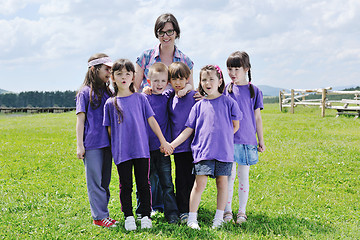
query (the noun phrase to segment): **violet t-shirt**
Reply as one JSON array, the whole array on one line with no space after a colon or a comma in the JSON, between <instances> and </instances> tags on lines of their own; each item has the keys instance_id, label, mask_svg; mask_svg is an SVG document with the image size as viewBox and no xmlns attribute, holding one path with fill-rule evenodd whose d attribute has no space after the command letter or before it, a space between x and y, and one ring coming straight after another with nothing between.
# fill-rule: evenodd
<instances>
[{"instance_id":1,"label":"violet t-shirt","mask_svg":"<svg viewBox=\"0 0 360 240\"><path fill-rule=\"evenodd\" d=\"M91 106L90 101L90 94L91 90L89 86L83 86L80 90L76 97L76 114L83 112L86 116L84 124L84 140L83 138L85 150L90 150L102 148L110 146L110 143L108 133L106 129L102 124L103 120L103 108L106 101L110 96L107 91L103 91L101 102L99 106L95 109ZM93 93L92 99L95 98Z\"/></svg>"},{"instance_id":2,"label":"violet t-shirt","mask_svg":"<svg viewBox=\"0 0 360 240\"><path fill-rule=\"evenodd\" d=\"M242 114L236 102L231 98L222 94L221 96L215 99L203 99L196 103L192 108L187 121L185 125L190 128L194 129L194 137L191 145L194 161L194 163L204 160L211 160L215 159L222 162L234 162L234 132L232 120L242 120Z\"/></svg>"},{"instance_id":3,"label":"violet t-shirt","mask_svg":"<svg viewBox=\"0 0 360 240\"><path fill-rule=\"evenodd\" d=\"M169 93L168 95L166 91L161 94L156 94L148 95L143 93L143 94L147 99L155 114L155 116L154 116L158 123L164 136L167 141L170 141L170 128L168 122L168 111L167 106L169 98ZM158 138L152 130L148 124L149 144L150 151L159 150L160 145L161 145L159 140Z\"/></svg>"},{"instance_id":4,"label":"violet t-shirt","mask_svg":"<svg viewBox=\"0 0 360 240\"><path fill-rule=\"evenodd\" d=\"M256 122L254 112L257 108L263 109L263 97L262 93L260 89L253 85L255 96L254 98L250 98L250 90L248 85L244 85L240 86L235 84L233 86L233 93L229 93L228 91L225 91L225 94L231 97L238 103L239 107L243 114L243 118L240 122L240 126L239 130L235 133L234 142L236 144L257 145L256 130Z\"/></svg>"},{"instance_id":5,"label":"violet t-shirt","mask_svg":"<svg viewBox=\"0 0 360 240\"><path fill-rule=\"evenodd\" d=\"M185 124L189 115L190 111L192 107L196 102L193 97L196 92L195 91L191 91L181 98L177 97L175 93L170 99L168 105L169 115L169 119L172 141L186 128ZM191 144L193 135L185 141L174 150L174 153L189 152L191 151Z\"/></svg>"},{"instance_id":6,"label":"violet t-shirt","mask_svg":"<svg viewBox=\"0 0 360 240\"><path fill-rule=\"evenodd\" d=\"M115 98L119 107L123 113L123 120L120 124L118 121L119 120L117 111L114 104L114 98L109 98L106 102L104 108L104 113L103 126L111 126L111 147L115 165L117 165L128 160L139 158L150 158L147 127L148 123L147 121L154 113L147 99L142 95L138 93L133 93L132 95L125 97L117 97Z\"/></svg>"}]
</instances>

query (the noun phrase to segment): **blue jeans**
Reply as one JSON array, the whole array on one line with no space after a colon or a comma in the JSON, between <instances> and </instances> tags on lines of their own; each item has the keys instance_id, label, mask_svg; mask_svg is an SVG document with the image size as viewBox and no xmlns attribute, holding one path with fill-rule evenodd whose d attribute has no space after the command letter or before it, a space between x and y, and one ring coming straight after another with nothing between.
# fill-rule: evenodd
<instances>
[{"instance_id":1,"label":"blue jeans","mask_svg":"<svg viewBox=\"0 0 360 240\"><path fill-rule=\"evenodd\" d=\"M90 204L91 214L94 220L100 220L109 217L108 204L110 196L109 186L111 178L112 162L112 158L111 151L109 147L106 148L90 150L85 150L85 156L83 160L85 168L86 179L88 192L88 196Z\"/></svg>"},{"instance_id":2,"label":"blue jeans","mask_svg":"<svg viewBox=\"0 0 360 240\"><path fill-rule=\"evenodd\" d=\"M157 172L158 177L163 194L162 196L164 205L164 214L168 221L170 216L178 216L179 213L174 192L174 187L172 179L171 170L171 160L169 156L165 157L163 153L160 152L160 150L150 151L150 180L153 174Z\"/></svg>"}]
</instances>

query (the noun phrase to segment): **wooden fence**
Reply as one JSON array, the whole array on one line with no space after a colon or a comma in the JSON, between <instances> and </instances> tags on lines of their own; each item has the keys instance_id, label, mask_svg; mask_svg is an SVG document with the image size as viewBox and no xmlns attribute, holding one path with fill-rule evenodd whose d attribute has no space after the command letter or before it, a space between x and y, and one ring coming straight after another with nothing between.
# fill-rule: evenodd
<instances>
[{"instance_id":1,"label":"wooden fence","mask_svg":"<svg viewBox=\"0 0 360 240\"><path fill-rule=\"evenodd\" d=\"M73 107L23 107L19 108L11 107L0 107L0 112L3 113L61 113L75 110L77 108Z\"/></svg>"},{"instance_id":2,"label":"wooden fence","mask_svg":"<svg viewBox=\"0 0 360 240\"><path fill-rule=\"evenodd\" d=\"M325 118L325 109L334 109L338 111L336 117L342 114L355 115L355 118L358 118L360 114L360 91L332 91L331 88L324 88L322 89L291 89L290 93L288 93L284 90L279 92L279 98L280 112L285 108L290 108L290 112L294 114L294 108L299 105L310 106L318 106L321 110L321 116ZM328 97L330 95L343 95L350 96L345 99L337 100L329 100ZM306 97L312 95L318 95L319 98L306 99Z\"/></svg>"}]
</instances>

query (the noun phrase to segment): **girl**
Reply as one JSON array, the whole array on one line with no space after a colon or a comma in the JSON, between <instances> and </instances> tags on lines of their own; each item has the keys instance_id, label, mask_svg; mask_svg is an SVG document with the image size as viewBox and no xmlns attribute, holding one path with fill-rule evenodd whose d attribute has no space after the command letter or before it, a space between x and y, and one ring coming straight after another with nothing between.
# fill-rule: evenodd
<instances>
[{"instance_id":1,"label":"girl","mask_svg":"<svg viewBox=\"0 0 360 240\"><path fill-rule=\"evenodd\" d=\"M169 152L173 151L166 141L157 122L154 117L154 113L147 99L142 95L135 92L133 84L135 69L133 64L128 59L120 59L113 64L111 76L116 97L111 98L106 101L104 108L104 116L103 125L108 127L108 131L111 138L111 145L114 161L118 170L120 185L120 200L123 212L125 216L125 229L129 231L136 229L136 224L133 216L131 195L132 191L132 169L133 165L138 194L141 207L138 211L141 215L141 228L151 228L152 224L150 219L151 205L151 198L149 180L149 146L147 128L147 123L159 139L161 144L163 151Z\"/></svg>"},{"instance_id":2,"label":"girl","mask_svg":"<svg viewBox=\"0 0 360 240\"><path fill-rule=\"evenodd\" d=\"M228 86L225 94L233 98L238 104L244 115L243 119L240 124L240 129L235 135L234 139L235 147L235 154L234 158L238 165L238 171L239 187L238 191L239 197L239 209L237 215L237 219L236 223L240 224L247 220L246 211L246 207L249 191L249 173L250 165L256 164L258 161L258 151L261 152L265 151L262 122L260 110L263 110L263 101L262 92L255 86L251 82L250 61L247 53L238 51L231 54L227 60L227 65L228 73L232 81ZM228 201L225 209L224 220L227 221L233 221L231 206L233 193L233 188L236 172L236 164L234 163L232 174L229 178L229 188ZM259 142L257 144L256 134Z\"/></svg>"},{"instance_id":3,"label":"girl","mask_svg":"<svg viewBox=\"0 0 360 240\"><path fill-rule=\"evenodd\" d=\"M112 62L106 54L99 53L90 57L88 61L88 70L82 86L78 92L76 98L76 106L77 122L76 127L77 149L77 157L84 160L88 194L93 222L96 226L112 227L116 226L117 221L109 218L108 204L110 196L109 185L111 179L112 159L110 148L110 144L106 128L102 126L103 112L103 107L106 101L112 94L108 87Z\"/></svg>"},{"instance_id":4,"label":"girl","mask_svg":"<svg viewBox=\"0 0 360 240\"><path fill-rule=\"evenodd\" d=\"M218 66L208 65L201 69L200 74L199 91L205 98L195 104L192 108L186 123L186 128L170 145L175 148L189 137L194 131L194 137L191 146L194 162L195 182L190 195L189 216L187 225L194 229L200 229L197 220L197 212L200 202L202 193L206 186L208 176L216 178L217 190L217 208L212 227L217 228L221 226L223 222L223 216L227 198L227 186L228 176L231 175L231 171L234 158L233 154L234 148L233 142L234 134L239 129L239 121L243 116L234 100L222 94L225 86L222 73Z\"/></svg>"}]
</instances>

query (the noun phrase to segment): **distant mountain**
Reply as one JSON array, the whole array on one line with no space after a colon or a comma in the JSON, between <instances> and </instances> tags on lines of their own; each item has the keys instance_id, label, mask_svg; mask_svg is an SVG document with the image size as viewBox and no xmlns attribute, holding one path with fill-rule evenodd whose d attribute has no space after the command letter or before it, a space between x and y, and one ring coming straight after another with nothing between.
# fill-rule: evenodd
<instances>
[{"instance_id":1,"label":"distant mountain","mask_svg":"<svg viewBox=\"0 0 360 240\"><path fill-rule=\"evenodd\" d=\"M264 97L265 96L279 96L279 92L283 90L285 89L284 88L279 88L266 85L257 85L257 86L262 92ZM285 90L290 91L286 89Z\"/></svg>"},{"instance_id":2,"label":"distant mountain","mask_svg":"<svg viewBox=\"0 0 360 240\"><path fill-rule=\"evenodd\" d=\"M0 94L6 93L9 92L9 91L1 89L0 90Z\"/></svg>"}]
</instances>

